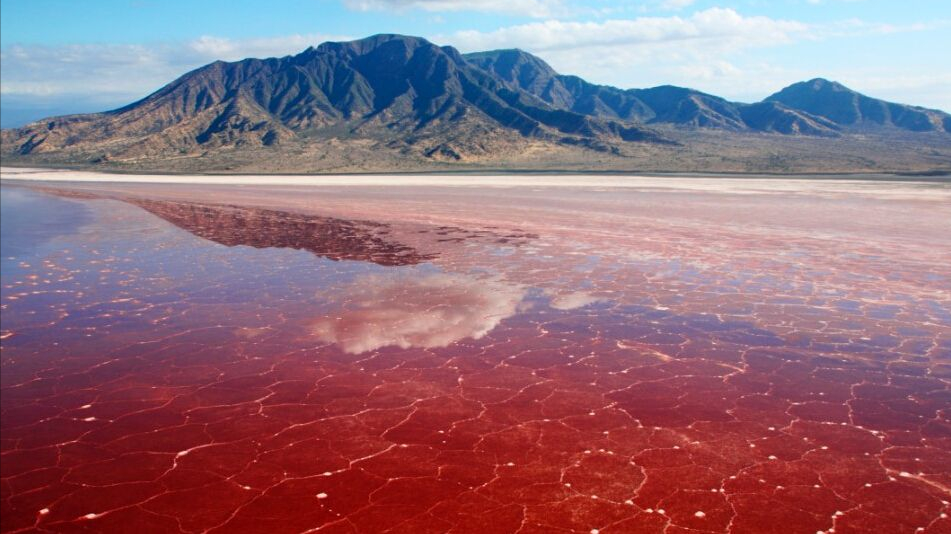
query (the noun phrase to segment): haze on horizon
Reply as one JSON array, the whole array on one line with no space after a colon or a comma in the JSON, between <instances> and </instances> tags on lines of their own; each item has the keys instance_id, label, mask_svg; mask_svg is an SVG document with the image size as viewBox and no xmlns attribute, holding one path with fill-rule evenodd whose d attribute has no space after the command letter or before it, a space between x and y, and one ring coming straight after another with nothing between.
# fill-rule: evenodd
<instances>
[{"instance_id":1,"label":"haze on horizon","mask_svg":"<svg viewBox=\"0 0 951 534\"><path fill-rule=\"evenodd\" d=\"M289 55L327 40L345 40L378 33L398 33L422 36L436 43L452 45L464 52L517 47L539 55L560 72L624 88L670 84L690 87L738 101L756 101L790 83L816 77L831 78L870 96L951 111L951 60L944 51L951 49L951 4L937 0L913 0L900 5L884 0L789 0L767 3L754 0L646 0L637 2L580 0L292 0L266 11L251 2L210 1L201 3L106 0L93 5L51 0L7 0L0 7L0 127L11 127L51 115L109 110L142 97L187 71L213 61Z\"/></svg>"}]
</instances>

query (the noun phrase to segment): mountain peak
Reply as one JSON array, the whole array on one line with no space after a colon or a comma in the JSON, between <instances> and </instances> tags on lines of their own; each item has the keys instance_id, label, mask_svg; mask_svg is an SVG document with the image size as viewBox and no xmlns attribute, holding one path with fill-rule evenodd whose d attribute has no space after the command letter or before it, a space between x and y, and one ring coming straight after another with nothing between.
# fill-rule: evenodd
<instances>
[{"instance_id":1,"label":"mountain peak","mask_svg":"<svg viewBox=\"0 0 951 534\"><path fill-rule=\"evenodd\" d=\"M813 78L813 79L792 84L781 91L793 90L806 91L822 91L845 92L855 93L856 92L838 82L822 78Z\"/></svg>"},{"instance_id":2,"label":"mountain peak","mask_svg":"<svg viewBox=\"0 0 951 534\"><path fill-rule=\"evenodd\" d=\"M463 57L468 61L502 78L508 82L516 82L521 86L537 83L545 83L558 74L550 65L540 58L522 50L516 49L502 49L464 54Z\"/></svg>"},{"instance_id":3,"label":"mountain peak","mask_svg":"<svg viewBox=\"0 0 951 534\"><path fill-rule=\"evenodd\" d=\"M778 102L788 107L828 119L840 125L866 128L873 125L889 126L914 131L946 131L946 115L938 111L884 101L861 94L837 82L821 78L795 83L768 97L764 101Z\"/></svg>"},{"instance_id":4,"label":"mountain peak","mask_svg":"<svg viewBox=\"0 0 951 534\"><path fill-rule=\"evenodd\" d=\"M408 50L412 50L421 46L429 46L436 47L432 43L421 37L410 36L398 34L391 34L384 33L372 35L361 39L349 41L331 41L320 44L315 50L319 52L323 52L342 49L347 49L361 55L372 51L386 45L390 45L395 42L401 44Z\"/></svg>"},{"instance_id":5,"label":"mountain peak","mask_svg":"<svg viewBox=\"0 0 951 534\"><path fill-rule=\"evenodd\" d=\"M510 48L506 49L497 49L463 54L468 60L482 60L490 58L496 61L530 63L542 66L554 71L544 60L528 52L518 48Z\"/></svg>"},{"instance_id":6,"label":"mountain peak","mask_svg":"<svg viewBox=\"0 0 951 534\"><path fill-rule=\"evenodd\" d=\"M520 49L500 49L489 51L463 54L465 61L480 68L501 81L507 88L517 91L524 91L556 107L570 108L571 97L563 86L560 75L542 59Z\"/></svg>"}]
</instances>

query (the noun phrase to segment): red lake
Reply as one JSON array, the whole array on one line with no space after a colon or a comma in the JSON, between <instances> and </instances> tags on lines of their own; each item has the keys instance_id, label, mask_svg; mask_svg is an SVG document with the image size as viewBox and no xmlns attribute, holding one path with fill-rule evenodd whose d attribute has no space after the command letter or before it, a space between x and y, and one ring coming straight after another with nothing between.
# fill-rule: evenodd
<instances>
[{"instance_id":1,"label":"red lake","mask_svg":"<svg viewBox=\"0 0 951 534\"><path fill-rule=\"evenodd\" d=\"M467 179L444 185L381 179L355 185L229 185L4 181L2 192L1 448L2 531L535 533L698 532L767 533L951 533L951 185L939 182L759 178L549 177L550 185L533 185L531 176Z\"/></svg>"}]
</instances>

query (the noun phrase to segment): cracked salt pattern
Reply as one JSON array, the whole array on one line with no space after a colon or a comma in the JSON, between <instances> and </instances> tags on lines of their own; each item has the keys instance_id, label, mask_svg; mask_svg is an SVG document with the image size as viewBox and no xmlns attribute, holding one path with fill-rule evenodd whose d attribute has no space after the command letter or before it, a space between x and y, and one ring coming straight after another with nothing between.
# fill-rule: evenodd
<instances>
[{"instance_id":1,"label":"cracked salt pattern","mask_svg":"<svg viewBox=\"0 0 951 534\"><path fill-rule=\"evenodd\" d=\"M561 195L513 190L473 197L431 188L383 192L325 188L304 206L301 192L233 191L222 205L196 203L191 191L74 187L55 196L4 186L1 384L2 531L312 532L949 532L951 480L951 205L945 196L880 199L801 193L801 198L697 192L573 192ZM57 224L37 229L24 209L38 222L55 212ZM874 213L874 220L855 222L857 213ZM570 210L591 209L583 219Z\"/></svg>"}]
</instances>

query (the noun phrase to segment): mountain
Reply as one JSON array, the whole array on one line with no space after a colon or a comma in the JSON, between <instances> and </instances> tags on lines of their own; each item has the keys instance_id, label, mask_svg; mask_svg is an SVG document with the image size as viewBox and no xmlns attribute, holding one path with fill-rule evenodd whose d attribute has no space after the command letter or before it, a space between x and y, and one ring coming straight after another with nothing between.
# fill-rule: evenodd
<instances>
[{"instance_id":1,"label":"mountain","mask_svg":"<svg viewBox=\"0 0 951 534\"><path fill-rule=\"evenodd\" d=\"M755 104L738 103L688 88L665 86L643 89L618 89L559 74L540 58L516 49L464 54L417 37L378 35L351 42L328 42L288 57L211 63L187 74L141 100L109 112L56 117L1 132L4 162L78 164L173 170L263 170L306 171L419 169L431 164L585 168L626 167L651 162L671 169L716 168L716 160L755 169L761 160L784 165L822 145L807 139L837 139L851 156L832 156L875 168L882 155L868 134L914 133L916 146L939 148L929 158L943 165L951 118L947 113L875 100L823 79L795 84Z\"/></svg>"},{"instance_id":2,"label":"mountain","mask_svg":"<svg viewBox=\"0 0 951 534\"><path fill-rule=\"evenodd\" d=\"M624 90L613 87L593 84L577 77L557 74L549 65L539 58L520 50L515 49L465 54L466 59L498 77L512 90L523 90L536 96L553 106L588 115L629 121L671 123L684 125L722 127L730 129L742 128L742 121L736 109L726 100L694 90L671 86L666 86L640 90Z\"/></svg>"},{"instance_id":3,"label":"mountain","mask_svg":"<svg viewBox=\"0 0 951 534\"><path fill-rule=\"evenodd\" d=\"M884 126L913 131L949 131L949 114L916 106L892 103L868 97L835 82L818 78L808 81L794 84L766 98L765 102L777 102L789 107L822 117L842 126L867 128L871 127Z\"/></svg>"}]
</instances>

